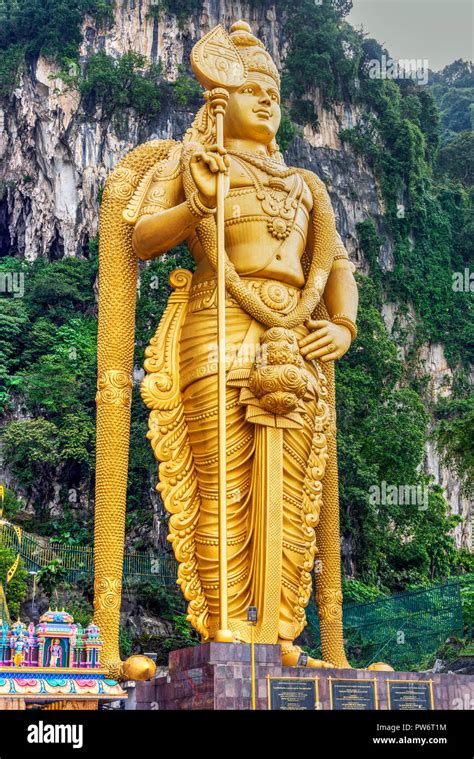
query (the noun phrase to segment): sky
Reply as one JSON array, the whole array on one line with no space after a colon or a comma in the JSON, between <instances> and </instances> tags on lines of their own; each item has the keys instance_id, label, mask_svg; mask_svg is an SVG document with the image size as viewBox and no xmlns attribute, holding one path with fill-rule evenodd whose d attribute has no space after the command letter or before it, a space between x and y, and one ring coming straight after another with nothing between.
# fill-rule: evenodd
<instances>
[{"instance_id":1,"label":"sky","mask_svg":"<svg viewBox=\"0 0 474 759\"><path fill-rule=\"evenodd\" d=\"M473 60L473 41L474 37L473 22L473 11L474 5L472 0L352 0L353 7L347 19L356 29L362 25L368 36L373 37L386 48L394 59L419 59L428 61L428 68L435 72L457 59Z\"/></svg>"}]
</instances>

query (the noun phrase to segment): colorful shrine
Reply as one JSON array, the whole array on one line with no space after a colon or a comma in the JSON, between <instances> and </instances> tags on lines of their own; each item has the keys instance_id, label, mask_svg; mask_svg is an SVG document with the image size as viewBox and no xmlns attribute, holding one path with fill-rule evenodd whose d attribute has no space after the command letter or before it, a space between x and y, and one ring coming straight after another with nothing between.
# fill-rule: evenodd
<instances>
[{"instance_id":1,"label":"colorful shrine","mask_svg":"<svg viewBox=\"0 0 474 759\"><path fill-rule=\"evenodd\" d=\"M41 616L39 623L36 627L31 622L28 628L19 620L9 627L6 621L0 627L0 666L59 668L96 669L100 667L99 656L102 643L98 627L91 622L84 630L80 624L75 624L72 615L63 610L49 610Z\"/></svg>"},{"instance_id":2,"label":"colorful shrine","mask_svg":"<svg viewBox=\"0 0 474 759\"><path fill-rule=\"evenodd\" d=\"M99 657L103 645L99 629L92 621L86 628L75 622L73 616L63 609L59 611L49 609L40 619L36 627L32 622L27 626L19 620L10 625L5 621L0 621L0 708L9 708L7 701L12 704L11 708L41 707L42 702L56 701L61 703L81 702L82 706L77 703L74 708L96 708L99 700L114 700L126 698L126 694L117 682L106 677L106 672L101 669ZM17 705L22 701L23 707Z\"/></svg>"}]
</instances>

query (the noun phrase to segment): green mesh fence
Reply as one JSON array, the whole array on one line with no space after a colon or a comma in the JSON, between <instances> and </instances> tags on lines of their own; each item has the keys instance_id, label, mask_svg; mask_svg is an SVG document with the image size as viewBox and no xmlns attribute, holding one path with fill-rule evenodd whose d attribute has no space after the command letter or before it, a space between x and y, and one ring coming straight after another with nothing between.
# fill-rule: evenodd
<instances>
[{"instance_id":1,"label":"green mesh fence","mask_svg":"<svg viewBox=\"0 0 474 759\"><path fill-rule=\"evenodd\" d=\"M463 604L468 608L466 601L472 594L474 587L473 575L466 575L460 579L422 589L381 598L374 602L346 605L343 610L344 636L347 654L352 665L364 667L375 661L385 661L398 670L407 670L418 666L423 657L436 651L448 637L462 637L464 633ZM316 606L313 600L307 608L308 632L319 656L319 623Z\"/></svg>"}]
</instances>

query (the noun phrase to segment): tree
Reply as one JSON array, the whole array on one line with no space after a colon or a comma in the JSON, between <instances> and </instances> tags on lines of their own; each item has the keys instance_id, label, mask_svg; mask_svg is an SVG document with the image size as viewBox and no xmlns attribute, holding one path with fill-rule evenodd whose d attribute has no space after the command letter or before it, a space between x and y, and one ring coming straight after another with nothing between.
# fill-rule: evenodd
<instances>
[{"instance_id":1,"label":"tree","mask_svg":"<svg viewBox=\"0 0 474 759\"><path fill-rule=\"evenodd\" d=\"M55 590L66 581L68 574L68 570L63 564L61 559L53 559L50 563L40 569L37 575L37 580L47 595L51 598Z\"/></svg>"},{"instance_id":2,"label":"tree","mask_svg":"<svg viewBox=\"0 0 474 759\"><path fill-rule=\"evenodd\" d=\"M464 186L468 187L474 184L474 135L471 130L466 130L459 134L439 151L438 162L439 171L453 180L461 182Z\"/></svg>"},{"instance_id":3,"label":"tree","mask_svg":"<svg viewBox=\"0 0 474 759\"><path fill-rule=\"evenodd\" d=\"M22 486L30 490L40 492L46 497L49 492L59 460L58 441L58 430L55 424L43 418L12 421L6 426L3 439L5 462Z\"/></svg>"}]
</instances>

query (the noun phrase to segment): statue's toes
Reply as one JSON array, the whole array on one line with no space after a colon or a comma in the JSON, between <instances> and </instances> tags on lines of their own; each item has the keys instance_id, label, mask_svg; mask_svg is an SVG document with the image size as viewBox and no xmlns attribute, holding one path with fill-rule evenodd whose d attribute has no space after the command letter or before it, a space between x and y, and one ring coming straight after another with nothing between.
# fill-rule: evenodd
<instances>
[{"instance_id":1,"label":"statue's toes","mask_svg":"<svg viewBox=\"0 0 474 759\"><path fill-rule=\"evenodd\" d=\"M293 667L300 666L305 666L311 668L335 668L332 663L305 655L304 664L301 658L302 650L299 646L290 645L292 646L282 646L282 662L283 666L289 666Z\"/></svg>"},{"instance_id":2,"label":"statue's toes","mask_svg":"<svg viewBox=\"0 0 474 759\"><path fill-rule=\"evenodd\" d=\"M315 659L311 657L308 658L307 666L313 668L335 668L335 665L329 662L323 660Z\"/></svg>"}]
</instances>

